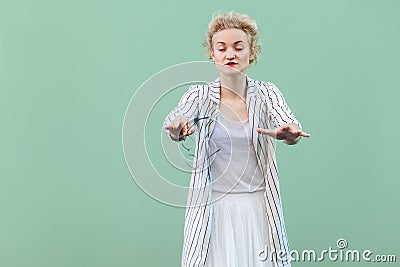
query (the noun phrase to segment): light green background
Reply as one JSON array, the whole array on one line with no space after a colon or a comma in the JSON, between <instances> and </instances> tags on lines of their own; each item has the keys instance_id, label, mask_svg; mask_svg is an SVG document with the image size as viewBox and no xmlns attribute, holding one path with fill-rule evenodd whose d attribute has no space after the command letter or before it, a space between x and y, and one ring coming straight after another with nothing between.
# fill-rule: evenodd
<instances>
[{"instance_id":1,"label":"light green background","mask_svg":"<svg viewBox=\"0 0 400 267\"><path fill-rule=\"evenodd\" d=\"M0 267L179 266L183 229L184 210L161 204L142 192L130 175L124 160L121 138L124 114L131 97L140 85L153 74L169 66L187 61L206 60L201 44L209 21L214 12L233 10L250 15L256 19L261 30L262 51L258 64L249 71L250 77L276 83L284 94L290 106L312 137L291 148L278 143L278 159L283 204L287 231L291 248L321 250L336 246L337 238L346 238L350 249L370 249L376 254L395 254L400 261L399 228L399 173L399 102L400 36L399 0L355 0L166 1L16 1L0 2L0 120L1 124L0 155ZM328 262L320 263L296 263L292 266L396 266L391 264Z\"/></svg>"}]
</instances>

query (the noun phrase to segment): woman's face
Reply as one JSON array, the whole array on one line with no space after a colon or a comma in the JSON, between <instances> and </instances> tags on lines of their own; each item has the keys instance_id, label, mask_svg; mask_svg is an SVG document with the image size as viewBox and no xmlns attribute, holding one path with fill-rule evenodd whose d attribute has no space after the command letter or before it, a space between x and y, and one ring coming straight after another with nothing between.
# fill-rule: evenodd
<instances>
[{"instance_id":1,"label":"woman's face","mask_svg":"<svg viewBox=\"0 0 400 267\"><path fill-rule=\"evenodd\" d=\"M212 39L213 47L212 51L211 56L215 63L217 68L221 73L231 75L238 74L237 70L245 74L249 66L249 61L254 58L250 51L250 46L248 40L247 34L243 31L239 29L229 28L218 32L214 34Z\"/></svg>"}]
</instances>

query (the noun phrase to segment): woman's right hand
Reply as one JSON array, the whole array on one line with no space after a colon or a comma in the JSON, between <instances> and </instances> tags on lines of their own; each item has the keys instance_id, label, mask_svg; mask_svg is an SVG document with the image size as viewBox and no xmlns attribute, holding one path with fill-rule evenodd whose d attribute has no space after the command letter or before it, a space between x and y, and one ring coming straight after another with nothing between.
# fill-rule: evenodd
<instances>
[{"instance_id":1,"label":"woman's right hand","mask_svg":"<svg viewBox=\"0 0 400 267\"><path fill-rule=\"evenodd\" d=\"M188 136L194 133L195 129L195 128L192 123L190 123L188 118L186 116L182 115L178 115L169 125L165 126L165 130L169 130L170 134L169 134L171 139L175 141L179 141L183 140Z\"/></svg>"}]
</instances>

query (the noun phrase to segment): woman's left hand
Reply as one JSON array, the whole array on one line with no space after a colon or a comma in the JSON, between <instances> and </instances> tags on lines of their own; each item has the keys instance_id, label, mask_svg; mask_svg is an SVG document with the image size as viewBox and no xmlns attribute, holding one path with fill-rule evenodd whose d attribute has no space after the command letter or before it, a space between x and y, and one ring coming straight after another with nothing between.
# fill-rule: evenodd
<instances>
[{"instance_id":1,"label":"woman's left hand","mask_svg":"<svg viewBox=\"0 0 400 267\"><path fill-rule=\"evenodd\" d=\"M291 144L295 144L299 141L300 137L310 137L310 134L303 132L300 127L296 124L290 123L292 124L286 124L279 127L275 129L266 129L258 128L256 129L258 133L265 134L270 136L278 140L284 140L285 143L290 145Z\"/></svg>"}]
</instances>

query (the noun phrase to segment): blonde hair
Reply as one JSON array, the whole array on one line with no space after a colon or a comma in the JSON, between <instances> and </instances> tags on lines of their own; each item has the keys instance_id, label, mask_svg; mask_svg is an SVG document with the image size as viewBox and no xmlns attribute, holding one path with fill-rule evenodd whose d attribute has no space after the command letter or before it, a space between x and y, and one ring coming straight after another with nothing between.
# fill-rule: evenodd
<instances>
[{"instance_id":1,"label":"blonde hair","mask_svg":"<svg viewBox=\"0 0 400 267\"><path fill-rule=\"evenodd\" d=\"M231 28L239 29L245 32L247 36L250 47L250 53L254 56L249 63L251 64L256 61L261 50L259 42L258 28L256 22L251 18L247 15L238 13L232 11L225 13L217 14L211 21L208 26L208 31L207 31L205 40L202 45L208 48L206 54L210 59L213 51L213 46L212 39L214 34L220 31Z\"/></svg>"}]
</instances>

